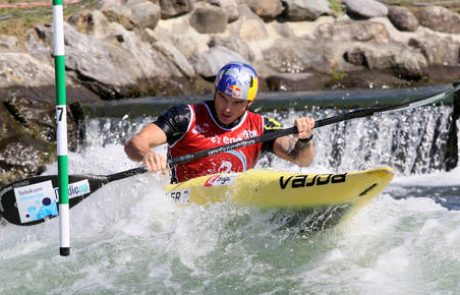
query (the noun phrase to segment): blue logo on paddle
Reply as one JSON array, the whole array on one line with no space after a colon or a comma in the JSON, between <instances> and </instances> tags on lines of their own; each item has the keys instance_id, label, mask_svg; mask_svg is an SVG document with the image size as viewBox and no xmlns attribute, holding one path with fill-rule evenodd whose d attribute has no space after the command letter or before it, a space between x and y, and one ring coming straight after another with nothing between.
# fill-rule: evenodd
<instances>
[{"instance_id":1,"label":"blue logo on paddle","mask_svg":"<svg viewBox=\"0 0 460 295\"><path fill-rule=\"evenodd\" d=\"M25 216L31 221L44 219L44 218L52 216L58 216L57 203L56 201L52 201L49 197L44 197L41 201L41 202L37 200L36 205L34 206L29 206L27 215Z\"/></svg>"}]
</instances>

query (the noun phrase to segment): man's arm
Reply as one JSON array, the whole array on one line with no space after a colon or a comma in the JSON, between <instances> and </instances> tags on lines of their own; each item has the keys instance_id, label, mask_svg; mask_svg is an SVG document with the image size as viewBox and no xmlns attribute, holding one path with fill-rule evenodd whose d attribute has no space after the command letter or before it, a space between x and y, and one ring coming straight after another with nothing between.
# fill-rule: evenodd
<instances>
[{"instance_id":1,"label":"man's arm","mask_svg":"<svg viewBox=\"0 0 460 295\"><path fill-rule=\"evenodd\" d=\"M171 145L182 137L187 130L191 117L191 109L186 105L181 105L169 109L164 113L158 117L156 121L148 124L125 144L125 151L129 158L135 161L143 161L150 172L155 172L160 171L164 174L167 174L167 163L165 157L152 151L151 149L167 142Z\"/></svg>"},{"instance_id":2,"label":"man's arm","mask_svg":"<svg viewBox=\"0 0 460 295\"><path fill-rule=\"evenodd\" d=\"M124 149L130 159L136 161L144 161L149 171L154 172L160 171L164 174L166 174L168 170L166 160L163 156L151 150L152 148L160 145L166 143L167 139L165 132L154 123L149 123L144 127L125 144Z\"/></svg>"},{"instance_id":3,"label":"man's arm","mask_svg":"<svg viewBox=\"0 0 460 295\"><path fill-rule=\"evenodd\" d=\"M145 126L126 143L124 147L126 153L131 160L136 161L141 161L147 153L151 151L152 148L160 145L166 143L166 135L163 130L153 123L150 123Z\"/></svg>"},{"instance_id":4,"label":"man's arm","mask_svg":"<svg viewBox=\"0 0 460 295\"><path fill-rule=\"evenodd\" d=\"M314 124L314 120L311 118L297 118L295 124L296 128L297 126L299 133L295 136L286 136L277 138L273 144L273 152L279 157L294 163L302 167L308 166L312 163L314 156L314 145L312 140Z\"/></svg>"}]
</instances>

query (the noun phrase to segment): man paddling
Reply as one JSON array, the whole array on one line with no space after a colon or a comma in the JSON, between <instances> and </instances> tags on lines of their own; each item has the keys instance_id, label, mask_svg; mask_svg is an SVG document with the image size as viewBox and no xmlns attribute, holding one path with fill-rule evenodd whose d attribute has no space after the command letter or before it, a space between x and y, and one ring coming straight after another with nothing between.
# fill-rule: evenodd
<instances>
[{"instance_id":1,"label":"man paddling","mask_svg":"<svg viewBox=\"0 0 460 295\"><path fill-rule=\"evenodd\" d=\"M248 109L256 97L258 88L258 80L256 72L249 64L238 62L231 62L221 68L216 77L214 100L201 103L177 106L171 108L161 115L153 122L146 125L125 144L125 151L129 158L135 161L143 161L150 172L160 172L164 174L168 172L167 162L164 156L153 151L153 147L168 143L168 158L174 158L231 143L259 136L282 127L280 123L273 119L249 111ZM310 165L314 156L313 135L314 119L307 117L302 117L295 120L298 133L294 136L286 136L264 143L258 143L230 151L203 158L171 168L171 181L174 183L209 174L227 172L240 172L253 168L262 152L271 152L281 158L292 162L302 167Z\"/></svg>"}]
</instances>

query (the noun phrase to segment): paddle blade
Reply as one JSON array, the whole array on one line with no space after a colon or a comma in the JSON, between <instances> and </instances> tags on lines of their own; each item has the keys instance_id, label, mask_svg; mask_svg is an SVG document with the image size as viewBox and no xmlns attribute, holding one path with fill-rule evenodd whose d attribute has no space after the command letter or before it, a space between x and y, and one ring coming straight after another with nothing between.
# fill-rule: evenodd
<instances>
[{"instance_id":1,"label":"paddle blade","mask_svg":"<svg viewBox=\"0 0 460 295\"><path fill-rule=\"evenodd\" d=\"M58 191L58 175L47 175L34 177L12 183L5 187L0 192L0 213L4 219L13 224L23 226L35 225L43 222L48 219L58 216L58 202L59 198ZM69 175L69 206L73 207L109 181L105 176Z\"/></svg>"}]
</instances>

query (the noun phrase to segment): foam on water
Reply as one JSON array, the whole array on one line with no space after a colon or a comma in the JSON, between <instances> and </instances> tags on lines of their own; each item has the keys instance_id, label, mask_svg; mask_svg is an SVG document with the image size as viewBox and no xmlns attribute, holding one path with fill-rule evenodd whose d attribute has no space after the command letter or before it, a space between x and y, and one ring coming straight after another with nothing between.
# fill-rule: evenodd
<instances>
[{"instance_id":1,"label":"foam on water","mask_svg":"<svg viewBox=\"0 0 460 295\"><path fill-rule=\"evenodd\" d=\"M452 170L448 172L440 171L435 172L427 174L417 175L412 175L404 177L400 177L392 183L396 185L407 186L413 185L422 186L428 186L432 187L439 186L460 186L460 167L457 167Z\"/></svg>"},{"instance_id":2,"label":"foam on water","mask_svg":"<svg viewBox=\"0 0 460 295\"><path fill-rule=\"evenodd\" d=\"M460 224L460 216L458 212L449 211L426 198L418 199L395 200L390 196L384 193L382 196L359 212L354 217L341 227L338 239L332 241L333 245L319 256L316 264L308 266L303 275L305 289L309 288L314 293L331 292L335 293L339 290L344 293L361 294L408 294L425 294L438 293L444 290L459 290L453 279L454 273L458 274L460 270L456 261L459 254L451 255L460 249L458 232Z\"/></svg>"}]
</instances>

